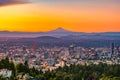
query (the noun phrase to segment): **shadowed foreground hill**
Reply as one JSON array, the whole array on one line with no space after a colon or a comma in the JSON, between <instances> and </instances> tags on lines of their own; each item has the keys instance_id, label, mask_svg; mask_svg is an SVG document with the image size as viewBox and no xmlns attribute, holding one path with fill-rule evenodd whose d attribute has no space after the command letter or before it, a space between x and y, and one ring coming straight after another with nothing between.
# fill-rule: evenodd
<instances>
[{"instance_id":1,"label":"shadowed foreground hill","mask_svg":"<svg viewBox=\"0 0 120 80\"><path fill-rule=\"evenodd\" d=\"M63 37L59 38L48 36L41 36L43 37L31 38L27 38L15 39L11 39L7 41L7 44L12 45L16 45L16 43L20 45L29 45L29 46L33 44L34 43L36 43L38 47L39 46L44 46L49 47L47 46L51 47L56 46L61 46L59 47L64 46L66 46L67 47L71 45L71 44L75 44L75 46L90 47L110 47L111 43L114 42L115 42L116 46L119 46L120 44L120 40L116 40L102 39L99 38L98 40L98 38L94 39L90 38L88 39L81 37L83 38L75 37Z\"/></svg>"}]
</instances>

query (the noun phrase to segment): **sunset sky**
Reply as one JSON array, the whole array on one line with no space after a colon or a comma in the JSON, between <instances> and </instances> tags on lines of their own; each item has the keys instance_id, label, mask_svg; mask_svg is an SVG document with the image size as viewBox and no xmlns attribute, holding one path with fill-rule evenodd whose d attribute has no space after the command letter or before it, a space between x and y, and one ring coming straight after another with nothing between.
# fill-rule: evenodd
<instances>
[{"instance_id":1,"label":"sunset sky","mask_svg":"<svg viewBox=\"0 0 120 80\"><path fill-rule=\"evenodd\" d=\"M21 0L0 0L0 31L5 31L3 30L12 31L19 31L26 32L24 31L31 32L41 32L52 30L58 28L56 27L61 27L68 30L80 32L120 32L120 0L26 0L26 2L24 2Z\"/></svg>"}]
</instances>

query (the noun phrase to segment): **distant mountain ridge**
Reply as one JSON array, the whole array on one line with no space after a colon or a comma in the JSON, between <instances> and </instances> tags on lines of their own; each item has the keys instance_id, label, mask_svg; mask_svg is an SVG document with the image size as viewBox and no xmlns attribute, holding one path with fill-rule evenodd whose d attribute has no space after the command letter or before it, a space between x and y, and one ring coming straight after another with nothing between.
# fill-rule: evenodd
<instances>
[{"instance_id":1,"label":"distant mountain ridge","mask_svg":"<svg viewBox=\"0 0 120 80\"><path fill-rule=\"evenodd\" d=\"M13 31L15 32L5 31L0 31L0 37L18 37L22 38L20 37L25 38L32 38L44 36L50 36L58 38L63 37L70 37L74 38L72 37L77 38L78 37L79 38L83 38L81 37L88 38L93 38L91 37L96 38L96 37L99 38L111 38L112 39L117 38L117 40L120 36L120 32L109 32L95 33L90 33L78 32L74 32L67 30L64 29L60 27L58 28L57 29L46 32L21 32Z\"/></svg>"},{"instance_id":2,"label":"distant mountain ridge","mask_svg":"<svg viewBox=\"0 0 120 80\"><path fill-rule=\"evenodd\" d=\"M64 36L71 35L76 32L69 31L64 29L60 27L58 28L57 29L46 32L20 32L16 31L12 32L8 31L0 31L0 37L4 37L2 36L7 37L34 37L47 36L59 37Z\"/></svg>"},{"instance_id":3,"label":"distant mountain ridge","mask_svg":"<svg viewBox=\"0 0 120 80\"><path fill-rule=\"evenodd\" d=\"M0 41L5 41L7 40L9 45L16 45L16 43L23 45L23 44L26 45L30 45L34 43L37 43L38 46L44 46L48 47L55 46L70 46L71 44L75 44L76 46L91 47L105 47L105 46L109 47L111 43L111 42L115 42L117 44L115 45L120 45L120 32L111 32L95 33L91 33L75 32L69 31L62 28L58 28L56 29L51 31L45 32L17 32L1 31L0 34Z\"/></svg>"}]
</instances>

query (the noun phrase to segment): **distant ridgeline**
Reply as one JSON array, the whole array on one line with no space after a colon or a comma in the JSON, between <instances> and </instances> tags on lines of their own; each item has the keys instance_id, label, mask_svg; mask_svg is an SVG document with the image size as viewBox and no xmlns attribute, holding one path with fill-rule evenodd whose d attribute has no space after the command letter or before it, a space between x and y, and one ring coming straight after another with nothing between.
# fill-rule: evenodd
<instances>
[{"instance_id":1,"label":"distant ridgeline","mask_svg":"<svg viewBox=\"0 0 120 80\"><path fill-rule=\"evenodd\" d=\"M1 31L0 34L0 42L5 41L7 41L10 45L14 45L15 43L19 43L23 45L24 44L30 45L31 43L35 42L39 45L37 46L47 46L51 47L56 46L68 46L72 44L75 44L76 46L89 47L109 47L112 42L114 42L116 46L119 46L120 44L120 32L113 32L97 33L90 33L76 32L72 32L67 30L61 29L63 28L58 28L58 29L46 32L17 32Z\"/></svg>"},{"instance_id":2,"label":"distant ridgeline","mask_svg":"<svg viewBox=\"0 0 120 80\"><path fill-rule=\"evenodd\" d=\"M3 42L7 43L8 47L10 45L16 45L16 43L20 45L28 45L28 46L33 44L34 43L38 44L36 45L40 47L42 46L49 47L59 46L57 47L61 47L65 46L63 47L68 47L72 44L76 45L74 46L89 47L110 47L111 43L113 43L114 41L115 45L116 46L120 46L120 40L116 40L102 39L78 39L78 36L77 38L73 38L69 37L71 38L66 37L56 38L57 37L45 36L41 36L43 37L31 38L2 38L0 39L0 43L4 43Z\"/></svg>"}]
</instances>

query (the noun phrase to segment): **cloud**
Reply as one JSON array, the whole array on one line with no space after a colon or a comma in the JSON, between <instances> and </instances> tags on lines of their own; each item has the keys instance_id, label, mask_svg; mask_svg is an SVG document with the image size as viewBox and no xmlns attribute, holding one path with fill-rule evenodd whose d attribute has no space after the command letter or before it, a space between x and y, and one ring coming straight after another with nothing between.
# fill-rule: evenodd
<instances>
[{"instance_id":1,"label":"cloud","mask_svg":"<svg viewBox=\"0 0 120 80\"><path fill-rule=\"evenodd\" d=\"M23 4L29 2L26 0L0 0L0 6L3 6L16 4Z\"/></svg>"},{"instance_id":2,"label":"cloud","mask_svg":"<svg viewBox=\"0 0 120 80\"><path fill-rule=\"evenodd\" d=\"M105 3L110 3L108 2L116 3L120 3L120 0L0 0L0 6L4 6L8 5L21 4L30 3L34 3L38 2L36 3L41 2L84 2L87 3L85 2L90 3L102 3L100 2Z\"/></svg>"},{"instance_id":3,"label":"cloud","mask_svg":"<svg viewBox=\"0 0 120 80\"><path fill-rule=\"evenodd\" d=\"M34 2L112 2L110 1L115 2L120 2L120 0L29 0L27 1Z\"/></svg>"}]
</instances>

